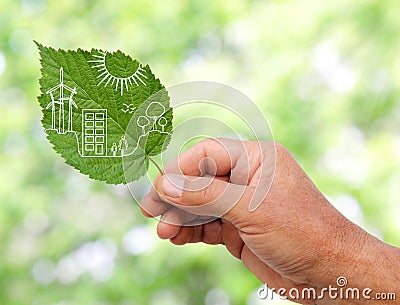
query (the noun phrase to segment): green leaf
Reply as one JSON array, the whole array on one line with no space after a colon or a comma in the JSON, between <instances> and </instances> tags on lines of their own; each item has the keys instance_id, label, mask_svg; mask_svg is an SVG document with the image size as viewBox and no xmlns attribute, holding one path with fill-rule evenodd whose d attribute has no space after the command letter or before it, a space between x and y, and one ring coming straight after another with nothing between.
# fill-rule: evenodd
<instances>
[{"instance_id":1,"label":"green leaf","mask_svg":"<svg viewBox=\"0 0 400 305\"><path fill-rule=\"evenodd\" d=\"M75 50L58 50L36 43L40 52L41 62L40 94L38 101L43 113L42 124L47 136L55 151L63 157L67 163L92 178L112 184L127 183L138 179L146 173L152 156L159 154L167 147L171 136L173 115L166 89L154 75L148 65L144 66L134 59L120 51L112 52L94 49L89 52L81 49Z\"/></svg>"}]
</instances>

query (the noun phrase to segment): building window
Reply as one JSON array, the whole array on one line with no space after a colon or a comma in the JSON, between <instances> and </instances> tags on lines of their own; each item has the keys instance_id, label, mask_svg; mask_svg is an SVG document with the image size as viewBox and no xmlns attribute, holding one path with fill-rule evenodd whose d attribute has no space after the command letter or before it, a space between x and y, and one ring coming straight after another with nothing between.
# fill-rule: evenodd
<instances>
[{"instance_id":1,"label":"building window","mask_svg":"<svg viewBox=\"0 0 400 305\"><path fill-rule=\"evenodd\" d=\"M82 124L82 139L83 155L96 157L97 156L106 156L108 151L107 146L107 109L82 109L82 116L83 119Z\"/></svg>"}]
</instances>

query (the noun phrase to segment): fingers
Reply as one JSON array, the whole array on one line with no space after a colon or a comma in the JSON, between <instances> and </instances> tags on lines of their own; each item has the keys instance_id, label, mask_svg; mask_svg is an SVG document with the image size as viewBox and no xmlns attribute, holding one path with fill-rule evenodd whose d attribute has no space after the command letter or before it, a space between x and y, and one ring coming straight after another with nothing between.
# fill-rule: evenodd
<instances>
[{"instance_id":1,"label":"fingers","mask_svg":"<svg viewBox=\"0 0 400 305\"><path fill-rule=\"evenodd\" d=\"M235 257L239 259L241 258L244 243L239 234L238 230L230 223L220 219L218 219L203 225L182 227L178 230L180 231L169 240L174 244L181 245L188 243L195 243L202 242L211 245L224 244L229 252Z\"/></svg>"},{"instance_id":2,"label":"fingers","mask_svg":"<svg viewBox=\"0 0 400 305\"><path fill-rule=\"evenodd\" d=\"M222 236L222 225L220 220L219 219L217 220L203 225L202 236L201 242L212 245L221 244L223 243Z\"/></svg>"},{"instance_id":3,"label":"fingers","mask_svg":"<svg viewBox=\"0 0 400 305\"><path fill-rule=\"evenodd\" d=\"M141 200L140 206L142 213L147 217L156 217L165 213L171 206L171 205L163 201L159 196L156 190L152 187L149 193L143 197L142 202Z\"/></svg>"},{"instance_id":4,"label":"fingers","mask_svg":"<svg viewBox=\"0 0 400 305\"><path fill-rule=\"evenodd\" d=\"M168 210L163 214L157 227L157 232L158 236L162 239L170 239L175 237L180 232L183 221L184 216L183 215L183 211L178 211L180 210L173 208L171 208Z\"/></svg>"},{"instance_id":5,"label":"fingers","mask_svg":"<svg viewBox=\"0 0 400 305\"><path fill-rule=\"evenodd\" d=\"M170 240L173 244L178 245L183 245L189 242L190 242L194 232L194 228L190 226L184 226L183 228L182 226L178 234L172 238L170 238Z\"/></svg>"},{"instance_id":6,"label":"fingers","mask_svg":"<svg viewBox=\"0 0 400 305\"><path fill-rule=\"evenodd\" d=\"M165 239L169 239L173 238L178 235L183 228L187 227L191 227L195 226L199 224L208 223L214 220L216 218L204 217L200 217L196 215L191 214L177 208L171 207L161 217L157 228L157 232L160 238Z\"/></svg>"},{"instance_id":7,"label":"fingers","mask_svg":"<svg viewBox=\"0 0 400 305\"><path fill-rule=\"evenodd\" d=\"M239 219L241 214L247 207L247 203L250 202L252 195L252 187L248 187L241 185L232 184L221 180L207 177L192 177L176 175L164 175L156 180L154 186L159 193L162 199L185 211L198 215L221 217L234 222Z\"/></svg>"},{"instance_id":8,"label":"fingers","mask_svg":"<svg viewBox=\"0 0 400 305\"><path fill-rule=\"evenodd\" d=\"M241 258L241 254L244 244L244 243L242 239L239 234L239 231L230 223L224 220L222 220L223 231L222 232L222 238L223 242L226 246L227 250L235 257L239 259Z\"/></svg>"},{"instance_id":9,"label":"fingers","mask_svg":"<svg viewBox=\"0 0 400 305\"><path fill-rule=\"evenodd\" d=\"M179 156L176 160L172 161L164 167L165 173L170 173L187 175L192 176L201 176L207 173L213 175L224 176L228 174L235 165L240 156L246 153L246 148L244 142L230 139L208 139L200 142Z\"/></svg>"},{"instance_id":10,"label":"fingers","mask_svg":"<svg viewBox=\"0 0 400 305\"><path fill-rule=\"evenodd\" d=\"M144 196L140 204L141 211L144 216L149 217L156 217L164 214L167 210L171 208L171 205L161 199L156 189L152 187L149 193ZM227 182L229 181L229 176L217 176L213 178L216 179ZM185 218L185 223L187 223L195 219L195 218L192 214L190 218L187 214ZM161 175L155 179L160 179ZM211 221L207 217L205 220ZM195 223L190 223L191 226ZM205 221L202 223L207 222Z\"/></svg>"},{"instance_id":11,"label":"fingers","mask_svg":"<svg viewBox=\"0 0 400 305\"><path fill-rule=\"evenodd\" d=\"M172 243L178 245L182 245L188 243L196 243L201 242L212 245L223 244L223 235L222 224L220 219L219 219L203 225L181 227L179 232L175 236L170 239Z\"/></svg>"},{"instance_id":12,"label":"fingers","mask_svg":"<svg viewBox=\"0 0 400 305\"><path fill-rule=\"evenodd\" d=\"M168 174L164 176L158 176L155 182L156 187L151 190L150 195L145 197L142 203L142 211L145 216L154 217L162 214L170 207L164 203L164 199L170 203L181 205L185 206L185 200L178 201L171 198L182 195L193 198L186 206L190 206L193 213L200 215L202 209L193 208L207 203L206 215L221 216L236 204L244 190L240 190L236 185L251 185L252 194L247 202L249 210L253 211L262 203L267 194L273 177L274 143L262 145L257 142L246 142L227 139L208 139L199 143L184 153L176 160L165 166L164 171ZM195 189L189 189L190 192L179 192L180 184L169 179L175 187L170 187L169 191L178 190L171 194L163 194L171 196L159 196L160 183L172 174L181 174L185 174L181 176L207 177L233 183L233 186L226 184L224 190L215 191L213 186L197 185L203 183L209 183L205 180L199 179L193 182L188 181L188 186L195 185ZM226 200L219 202L216 210L211 211L210 197L206 203L201 200L204 194L224 193ZM265 161L268 166L264 169L261 165ZM197 192L200 187L202 191ZM199 202L194 204L193 200ZM224 185L219 182L219 186Z\"/></svg>"}]
</instances>

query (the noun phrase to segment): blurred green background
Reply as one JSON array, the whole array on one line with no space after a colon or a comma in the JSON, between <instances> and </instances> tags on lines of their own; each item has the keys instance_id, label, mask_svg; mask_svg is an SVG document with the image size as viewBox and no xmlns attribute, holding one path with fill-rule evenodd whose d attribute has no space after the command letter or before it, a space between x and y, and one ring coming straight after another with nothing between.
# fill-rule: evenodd
<instances>
[{"instance_id":1,"label":"blurred green background","mask_svg":"<svg viewBox=\"0 0 400 305\"><path fill-rule=\"evenodd\" d=\"M244 1L146 0L98 1L0 0L0 304L68 305L73 304L117 304L122 305L165 304L215 305L242 304L282 304L257 300L256 291L262 285L221 247L194 245L178 247L157 239L155 229L156 222L142 217L125 186L110 186L91 180L64 164L48 144L40 124L41 113L36 101L40 65L33 39L57 48L84 48L121 49L148 64L166 86L192 80L218 81L233 86L252 98L268 118L276 140L287 146L317 185L346 216L386 242L399 246L400 228L400 102L399 98L400 76L400 4L399 0L331 1Z\"/></svg>"}]
</instances>

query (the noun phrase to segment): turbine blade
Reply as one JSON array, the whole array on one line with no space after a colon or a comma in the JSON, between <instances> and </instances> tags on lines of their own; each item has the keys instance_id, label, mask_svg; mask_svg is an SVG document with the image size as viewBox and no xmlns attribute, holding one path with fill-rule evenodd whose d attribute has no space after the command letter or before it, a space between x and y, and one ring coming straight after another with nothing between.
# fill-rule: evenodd
<instances>
[{"instance_id":1,"label":"turbine blade","mask_svg":"<svg viewBox=\"0 0 400 305\"><path fill-rule=\"evenodd\" d=\"M45 93L48 94L49 94L56 90L60 88L61 85L59 85L61 84L57 85L54 87L50 89Z\"/></svg>"},{"instance_id":2,"label":"turbine blade","mask_svg":"<svg viewBox=\"0 0 400 305\"><path fill-rule=\"evenodd\" d=\"M63 85L64 89L65 88L72 93L73 92L75 92L76 93L75 89L73 89L70 87L66 85Z\"/></svg>"}]
</instances>

